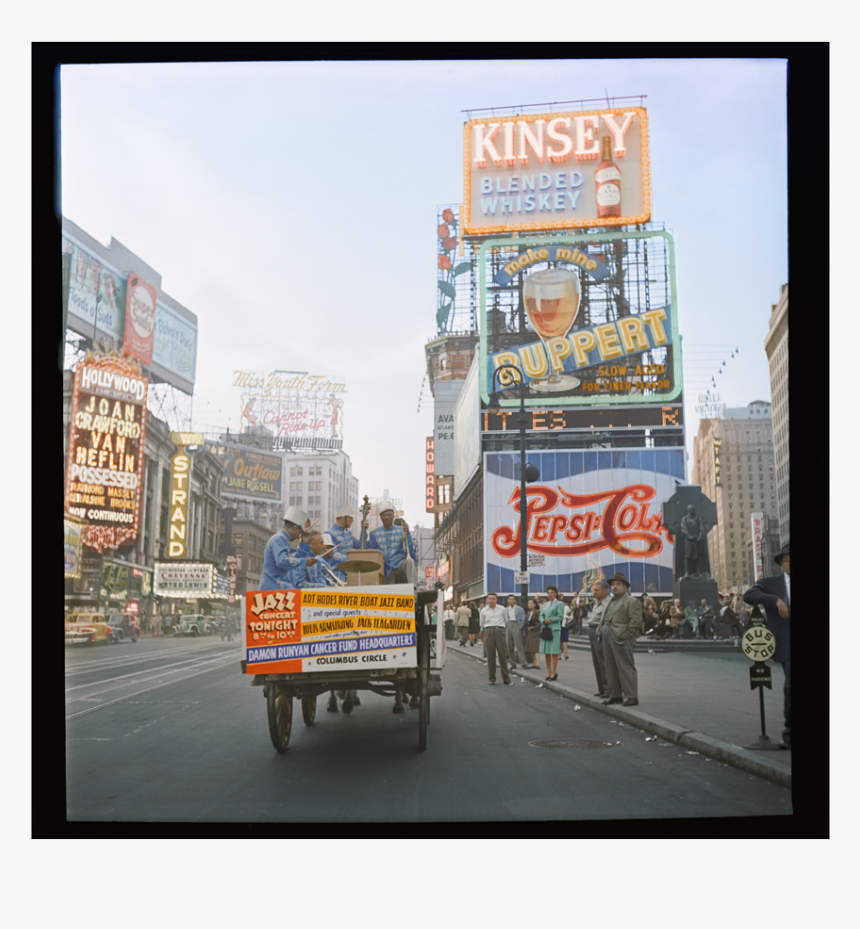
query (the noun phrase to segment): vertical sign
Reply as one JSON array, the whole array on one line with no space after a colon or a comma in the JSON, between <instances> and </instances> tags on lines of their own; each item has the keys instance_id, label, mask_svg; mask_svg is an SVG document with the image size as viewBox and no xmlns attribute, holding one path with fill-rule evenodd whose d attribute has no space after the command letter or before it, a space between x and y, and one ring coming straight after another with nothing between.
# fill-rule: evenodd
<instances>
[{"instance_id":1,"label":"vertical sign","mask_svg":"<svg viewBox=\"0 0 860 929\"><path fill-rule=\"evenodd\" d=\"M721 463L720 459L722 439L716 437L713 441L714 465L714 474L715 486L721 486Z\"/></svg>"},{"instance_id":2,"label":"vertical sign","mask_svg":"<svg viewBox=\"0 0 860 929\"><path fill-rule=\"evenodd\" d=\"M762 548L764 529L764 521L765 517L762 512L756 512L751 514L751 534L753 550L754 575L753 582L754 583L761 579L764 575L763 553Z\"/></svg>"},{"instance_id":3,"label":"vertical sign","mask_svg":"<svg viewBox=\"0 0 860 929\"><path fill-rule=\"evenodd\" d=\"M433 436L425 438L425 460L426 478L425 482L426 502L425 512L434 512L435 506L435 441Z\"/></svg>"},{"instance_id":4,"label":"vertical sign","mask_svg":"<svg viewBox=\"0 0 860 929\"><path fill-rule=\"evenodd\" d=\"M239 555L227 555L226 562L227 575L229 583L228 590L228 602L232 603L236 602L236 591L238 571Z\"/></svg>"},{"instance_id":5,"label":"vertical sign","mask_svg":"<svg viewBox=\"0 0 860 929\"><path fill-rule=\"evenodd\" d=\"M203 433L175 433L171 434L171 441L179 448L171 458L171 484L169 514L169 531L167 557L179 559L188 557L188 504L190 496L190 479L191 459L185 447L189 445L202 445L204 441Z\"/></svg>"},{"instance_id":6,"label":"vertical sign","mask_svg":"<svg viewBox=\"0 0 860 929\"><path fill-rule=\"evenodd\" d=\"M152 365L152 360L155 326L157 290L133 272L128 278L124 334L124 355L138 359L144 365Z\"/></svg>"}]
</instances>

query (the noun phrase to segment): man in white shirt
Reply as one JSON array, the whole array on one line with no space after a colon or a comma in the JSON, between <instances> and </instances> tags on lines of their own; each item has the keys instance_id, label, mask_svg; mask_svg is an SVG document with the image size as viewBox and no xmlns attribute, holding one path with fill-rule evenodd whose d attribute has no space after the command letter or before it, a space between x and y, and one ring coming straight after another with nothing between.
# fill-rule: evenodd
<instances>
[{"instance_id":1,"label":"man in white shirt","mask_svg":"<svg viewBox=\"0 0 860 929\"><path fill-rule=\"evenodd\" d=\"M492 592L487 595L487 605L480 611L480 641L485 644L489 676L489 682L493 685L496 681L496 653L498 652L502 676L504 684L508 685L512 684L507 665L506 629L507 623L507 612L505 608L498 605L497 593Z\"/></svg>"}]
</instances>

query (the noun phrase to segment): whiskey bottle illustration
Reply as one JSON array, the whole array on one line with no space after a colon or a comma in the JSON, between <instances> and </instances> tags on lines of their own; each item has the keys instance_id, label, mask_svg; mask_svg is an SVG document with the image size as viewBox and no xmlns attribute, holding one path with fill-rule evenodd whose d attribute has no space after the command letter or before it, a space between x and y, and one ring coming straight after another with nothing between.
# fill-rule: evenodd
<instances>
[{"instance_id":1,"label":"whiskey bottle illustration","mask_svg":"<svg viewBox=\"0 0 860 929\"><path fill-rule=\"evenodd\" d=\"M602 136L602 160L595 173L597 212L598 218L621 216L621 173L616 164L612 161L611 150L611 136Z\"/></svg>"}]
</instances>

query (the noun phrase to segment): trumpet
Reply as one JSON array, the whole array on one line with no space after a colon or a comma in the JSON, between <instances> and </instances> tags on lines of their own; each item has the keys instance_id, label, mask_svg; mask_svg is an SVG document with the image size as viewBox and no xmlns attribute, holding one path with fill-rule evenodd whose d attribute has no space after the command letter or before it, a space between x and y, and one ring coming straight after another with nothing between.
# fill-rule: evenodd
<instances>
[{"instance_id":1,"label":"trumpet","mask_svg":"<svg viewBox=\"0 0 860 929\"><path fill-rule=\"evenodd\" d=\"M346 586L346 582L339 579L324 561L320 560L319 563L324 575L324 579L329 586Z\"/></svg>"}]
</instances>

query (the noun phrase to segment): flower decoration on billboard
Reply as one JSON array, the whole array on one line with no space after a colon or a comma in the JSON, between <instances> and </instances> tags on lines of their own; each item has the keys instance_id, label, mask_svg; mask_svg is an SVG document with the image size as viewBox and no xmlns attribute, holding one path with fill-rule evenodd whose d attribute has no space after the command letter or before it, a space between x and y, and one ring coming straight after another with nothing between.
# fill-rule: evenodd
<instances>
[{"instance_id":1,"label":"flower decoration on billboard","mask_svg":"<svg viewBox=\"0 0 860 929\"><path fill-rule=\"evenodd\" d=\"M438 288L437 307L437 331L441 333L450 331L454 313L454 306L457 298L456 277L470 271L472 265L471 261L456 262L456 251L460 243L458 232L459 221L454 209L446 208L441 212L441 221L437 226L437 284Z\"/></svg>"}]
</instances>

